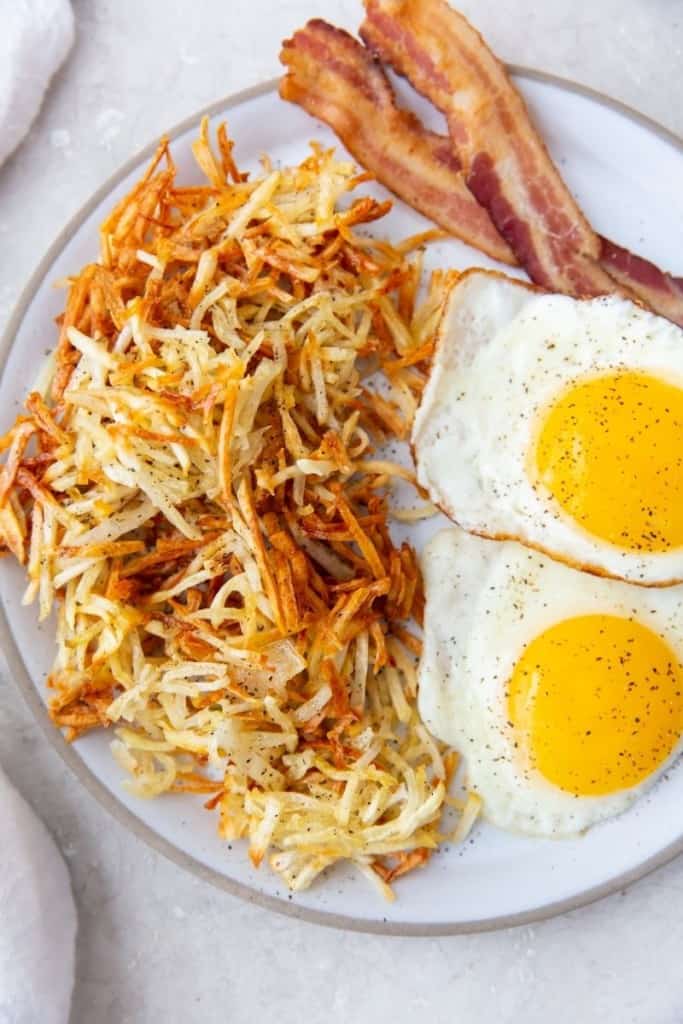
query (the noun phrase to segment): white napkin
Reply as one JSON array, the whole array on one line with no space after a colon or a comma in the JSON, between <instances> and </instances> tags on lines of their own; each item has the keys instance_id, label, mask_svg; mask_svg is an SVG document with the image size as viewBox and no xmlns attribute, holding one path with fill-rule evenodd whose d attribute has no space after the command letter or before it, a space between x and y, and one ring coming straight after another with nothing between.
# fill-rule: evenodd
<instances>
[{"instance_id":1,"label":"white napkin","mask_svg":"<svg viewBox=\"0 0 683 1024\"><path fill-rule=\"evenodd\" d=\"M76 912L66 866L53 840L45 827L0 770L0 820L2 832L0 843L0 1024L67 1024L74 979Z\"/></svg>"},{"instance_id":2,"label":"white napkin","mask_svg":"<svg viewBox=\"0 0 683 1024\"><path fill-rule=\"evenodd\" d=\"M73 14L69 0L5 0L0 7L0 165L16 147L26 134L41 105L48 84L70 50L74 35Z\"/></svg>"}]
</instances>

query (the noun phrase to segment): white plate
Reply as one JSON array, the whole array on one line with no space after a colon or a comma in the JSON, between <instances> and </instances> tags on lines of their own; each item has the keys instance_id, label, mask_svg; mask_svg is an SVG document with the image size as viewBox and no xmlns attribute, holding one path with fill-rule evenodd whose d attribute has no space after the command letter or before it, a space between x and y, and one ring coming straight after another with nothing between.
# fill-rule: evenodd
<instances>
[{"instance_id":1,"label":"white plate","mask_svg":"<svg viewBox=\"0 0 683 1024\"><path fill-rule=\"evenodd\" d=\"M4 558L0 567L0 637L15 677L49 740L92 793L120 822L179 864L235 894L285 912L327 924L369 931L403 934L439 934L495 928L534 920L578 906L622 887L683 851L683 771L680 764L631 811L575 840L545 841L516 837L482 824L462 848L444 848L426 867L398 885L398 899L391 905L383 904L365 880L351 871L336 868L304 894L291 897L269 869L253 870L241 842L230 847L216 837L216 816L203 810L201 798L170 796L147 803L128 796L121 786L121 773L109 754L109 735L94 732L68 748L45 714L43 682L54 656L51 625L37 626L35 609L20 607L23 582L21 570ZM682 144L656 125L614 103L567 83L520 69L514 74L561 170L596 229L660 264L680 271L680 239L683 235ZM12 421L46 351L56 340L52 321L64 298L50 284L97 256L97 226L113 203L129 189L150 156L152 147L132 160L90 200L53 245L30 282L11 321L2 346L4 366L0 387L3 430ZM333 135L294 106L280 101L272 83L216 104L207 111L216 120L227 117L240 165L252 168L263 151L284 164L301 160L312 137L333 145ZM181 180L198 180L189 149L200 117L199 113L171 133ZM429 248L428 265L491 265L489 261L456 241ZM425 220L398 202L380 229L395 239L427 227ZM435 528L433 522L412 536L419 546ZM439 123L419 100L414 105L426 120Z\"/></svg>"}]
</instances>

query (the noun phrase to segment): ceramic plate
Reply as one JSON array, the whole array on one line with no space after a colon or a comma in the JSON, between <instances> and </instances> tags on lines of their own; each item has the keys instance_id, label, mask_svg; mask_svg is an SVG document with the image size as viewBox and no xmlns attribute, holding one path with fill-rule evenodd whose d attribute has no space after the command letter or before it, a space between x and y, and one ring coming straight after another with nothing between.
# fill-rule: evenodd
<instances>
[{"instance_id":1,"label":"ceramic plate","mask_svg":"<svg viewBox=\"0 0 683 1024\"><path fill-rule=\"evenodd\" d=\"M622 887L683 851L683 768L680 763L629 812L575 840L544 841L513 836L481 823L465 846L442 849L427 866L398 885L396 902L385 905L364 878L349 870L335 868L304 894L292 896L266 867L254 871L240 842L229 846L216 836L216 817L203 809L201 798L170 796L146 803L129 796L121 786L121 772L109 754L110 734L92 733L69 748L47 719L44 706L44 681L53 657L52 625L37 626L34 608L21 608L22 572L5 558L0 567L0 634L14 674L47 737L89 790L123 824L179 864L239 896L317 922L368 931L404 934L439 934L489 929L532 921L578 906ZM518 68L514 75L563 175L597 230L662 265L680 271L680 239L683 235L683 145L660 128L619 105L570 84ZM0 402L4 429L8 427L55 334L52 322L64 297L50 285L98 255L97 227L108 209L132 186L150 155L152 147L128 163L85 206L52 247L27 288L4 338ZM309 139L335 144L332 134L295 107L279 100L274 82L213 105L208 112L215 121L227 118L240 165L252 169L263 151L282 163L298 162L306 153ZM427 265L492 266L487 259L457 241L430 247ZM198 180L190 150L200 113L170 133L181 180ZM425 229L428 222L398 201L380 229L393 239ZM441 523L434 520L414 531L410 538L419 548ZM425 119L443 130L436 115L411 96L410 102Z\"/></svg>"}]
</instances>

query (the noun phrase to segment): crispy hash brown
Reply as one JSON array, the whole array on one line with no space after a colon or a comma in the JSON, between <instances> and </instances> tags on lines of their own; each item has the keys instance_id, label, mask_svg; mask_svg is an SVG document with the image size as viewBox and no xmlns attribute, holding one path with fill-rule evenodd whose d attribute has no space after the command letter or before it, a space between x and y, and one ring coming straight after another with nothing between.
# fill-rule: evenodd
<instances>
[{"instance_id":1,"label":"crispy hash brown","mask_svg":"<svg viewBox=\"0 0 683 1024\"><path fill-rule=\"evenodd\" d=\"M362 180L353 166L316 147L299 167L276 169L266 160L253 181L238 171L224 125L212 150L205 121L193 152L209 184L179 187L167 142L161 144L147 172L101 226L101 258L72 278L47 385L29 395L24 414L1 441L7 457L0 473L0 526L5 546L26 566L29 582L24 602L38 601L41 620L57 609L57 656L49 681L52 718L71 740L91 728L116 726L112 750L137 795L151 797L168 791L208 794L224 838L248 837L250 857L257 866L265 856L293 890L303 889L328 865L348 857L389 896L391 879L423 863L441 840L441 818L447 803L460 812L455 838L463 838L477 813L475 796L463 805L446 793L457 759L432 739L417 715L415 661L421 642L407 620L421 620L423 598L417 558L409 545L395 546L388 531L386 493L394 475L411 475L374 454L385 439L405 438L421 391L447 275L434 275L424 302L416 302L421 260L408 258L420 238L397 248L357 234L357 227L380 218L389 206L367 197L340 204ZM379 395L367 380L379 368L387 384Z\"/></svg>"}]
</instances>

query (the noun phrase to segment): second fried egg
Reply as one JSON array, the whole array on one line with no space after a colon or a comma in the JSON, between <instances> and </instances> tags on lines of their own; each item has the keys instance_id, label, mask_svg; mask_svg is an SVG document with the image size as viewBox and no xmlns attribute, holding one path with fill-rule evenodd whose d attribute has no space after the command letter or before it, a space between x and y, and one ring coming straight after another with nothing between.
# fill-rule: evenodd
<instances>
[{"instance_id":1,"label":"second fried egg","mask_svg":"<svg viewBox=\"0 0 683 1024\"><path fill-rule=\"evenodd\" d=\"M424 649L419 672L419 713L435 736L459 749L465 760L468 783L482 799L485 817L502 827L538 836L572 835L625 809L660 776L681 750L683 730L683 586L651 590L581 573L514 542L491 542L452 527L439 533L426 547L422 560L426 597Z\"/></svg>"}]
</instances>

